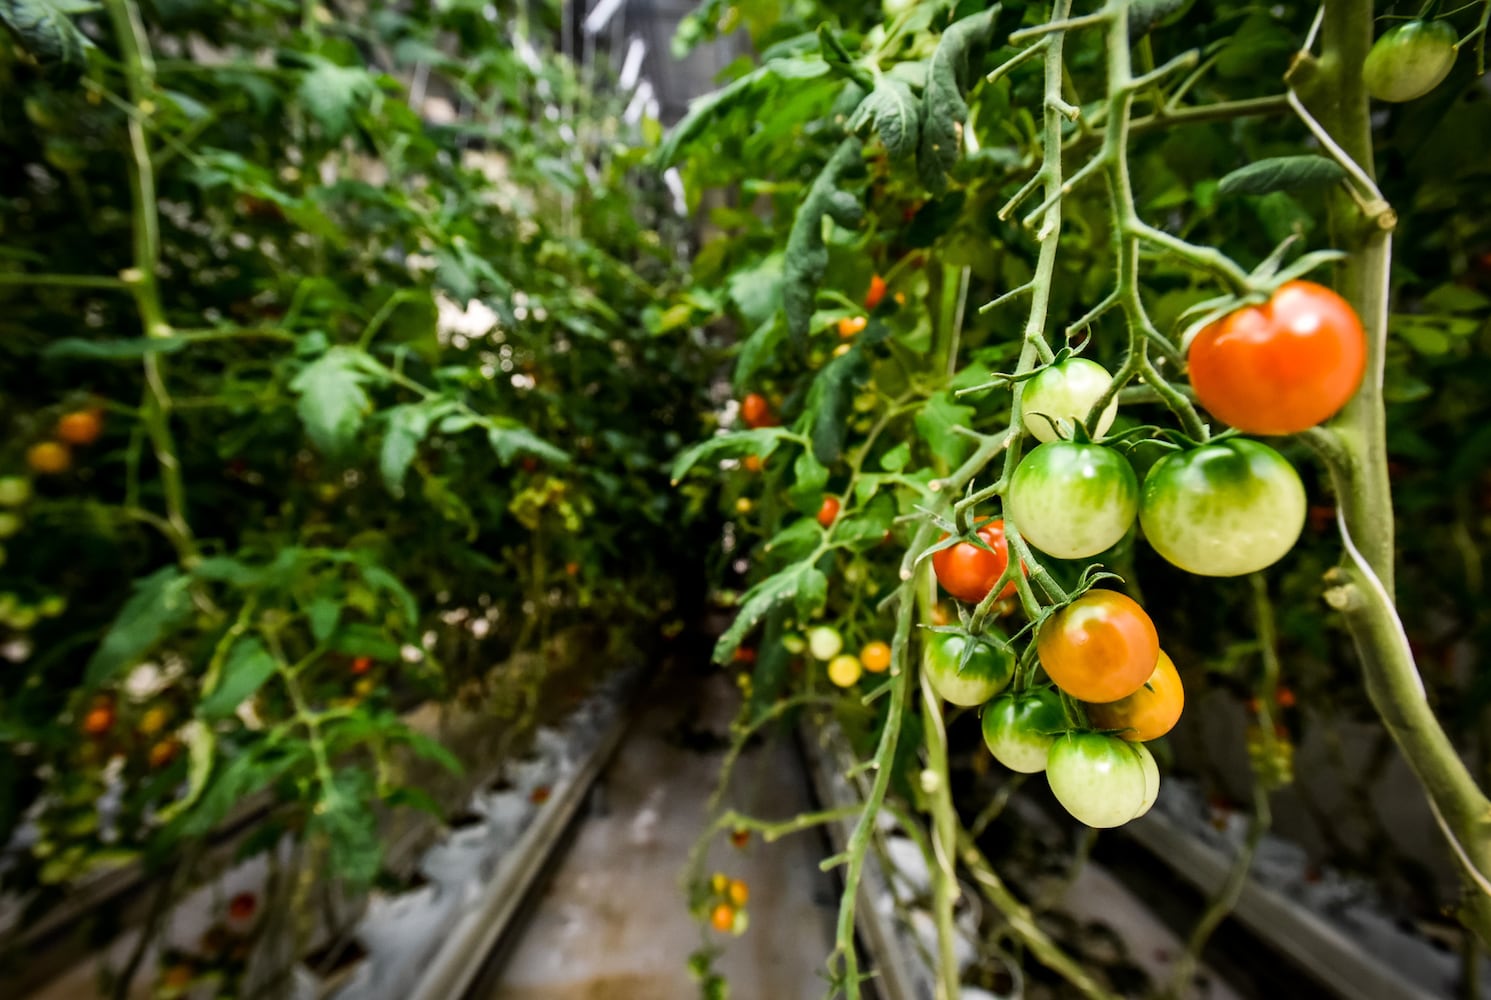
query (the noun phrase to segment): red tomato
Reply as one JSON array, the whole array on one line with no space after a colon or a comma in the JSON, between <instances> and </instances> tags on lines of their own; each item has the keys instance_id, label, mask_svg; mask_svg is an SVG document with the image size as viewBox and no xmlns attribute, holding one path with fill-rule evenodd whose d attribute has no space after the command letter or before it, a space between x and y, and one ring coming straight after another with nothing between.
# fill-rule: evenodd
<instances>
[{"instance_id":1,"label":"red tomato","mask_svg":"<svg viewBox=\"0 0 1491 1000\"><path fill-rule=\"evenodd\" d=\"M1361 322L1349 304L1332 290L1311 282L1295 281L1282 285L1264 305L1241 308L1202 329L1189 348L1190 379L1199 401L1213 416L1247 433L1274 435L1299 433L1331 417L1352 397L1364 376L1367 353L1366 338Z\"/></svg>"},{"instance_id":2,"label":"red tomato","mask_svg":"<svg viewBox=\"0 0 1491 1000\"><path fill-rule=\"evenodd\" d=\"M841 511L841 504L838 498L833 496L825 496L816 517L819 524L826 529L832 526Z\"/></svg>"},{"instance_id":3,"label":"red tomato","mask_svg":"<svg viewBox=\"0 0 1491 1000\"><path fill-rule=\"evenodd\" d=\"M1045 621L1037 635L1037 651L1042 664L1052 681L1068 694L1085 702L1100 704L1121 700L1141 688L1154 672L1160 655L1157 633L1151 619L1136 602L1124 595L1109 590L1090 590Z\"/></svg>"},{"instance_id":4,"label":"red tomato","mask_svg":"<svg viewBox=\"0 0 1491 1000\"><path fill-rule=\"evenodd\" d=\"M257 910L257 898L252 892L242 892L233 896L228 905L228 916L236 921L243 921L252 917Z\"/></svg>"},{"instance_id":5,"label":"red tomato","mask_svg":"<svg viewBox=\"0 0 1491 1000\"><path fill-rule=\"evenodd\" d=\"M873 310L883 301L887 288L885 280L878 274L874 274L871 279L865 296L864 303L867 310Z\"/></svg>"},{"instance_id":6,"label":"red tomato","mask_svg":"<svg viewBox=\"0 0 1491 1000\"><path fill-rule=\"evenodd\" d=\"M1180 678L1171 658L1161 649L1153 671L1147 681L1131 694L1114 702L1089 705L1088 718L1095 728L1116 731L1116 735L1128 741L1146 742L1163 736L1176 724L1183 710L1184 694Z\"/></svg>"},{"instance_id":7,"label":"red tomato","mask_svg":"<svg viewBox=\"0 0 1491 1000\"><path fill-rule=\"evenodd\" d=\"M365 674L371 669L373 662L371 657L365 656L355 657L350 666L350 672L354 675L359 676Z\"/></svg>"},{"instance_id":8,"label":"red tomato","mask_svg":"<svg viewBox=\"0 0 1491 1000\"><path fill-rule=\"evenodd\" d=\"M935 552L932 557L933 568L939 582L948 593L962 601L975 604L981 601L991 590L1008 565L1008 552L1003 519L993 521L978 530L978 534L992 551L985 550L965 541ZM1015 593L1016 588L1014 582L1008 582L1000 593L1000 598L1006 598Z\"/></svg>"},{"instance_id":9,"label":"red tomato","mask_svg":"<svg viewBox=\"0 0 1491 1000\"><path fill-rule=\"evenodd\" d=\"M748 427L753 429L775 425L775 421L769 404L765 397L758 393L753 392L743 398L740 409L741 418Z\"/></svg>"}]
</instances>

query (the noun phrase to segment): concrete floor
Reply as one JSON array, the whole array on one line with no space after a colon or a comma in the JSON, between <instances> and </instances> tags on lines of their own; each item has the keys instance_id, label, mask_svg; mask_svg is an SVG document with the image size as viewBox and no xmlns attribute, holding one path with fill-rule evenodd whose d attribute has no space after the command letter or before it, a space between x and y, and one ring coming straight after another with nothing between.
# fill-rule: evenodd
<instances>
[{"instance_id":1,"label":"concrete floor","mask_svg":"<svg viewBox=\"0 0 1491 1000\"><path fill-rule=\"evenodd\" d=\"M706 941L722 949L716 968L729 981L733 1000L795 1000L823 993L822 969L832 946L831 924L837 901L831 881L816 869L825 849L816 832L797 834L767 846L756 837L742 850L722 838L711 849L706 872L721 871L750 885L749 930L740 938L703 931L690 915L679 879L682 865L706 821L704 810L724 757L724 738L737 701L725 677L717 674L707 679L664 679L657 690L672 692L666 701L654 701L630 731L599 785L598 809L587 818L505 967L493 1000L686 1000L699 994L687 966L689 956ZM737 765L728 803L762 818L786 818L810 808L805 776L788 745L779 740L744 754Z\"/></svg>"}]
</instances>

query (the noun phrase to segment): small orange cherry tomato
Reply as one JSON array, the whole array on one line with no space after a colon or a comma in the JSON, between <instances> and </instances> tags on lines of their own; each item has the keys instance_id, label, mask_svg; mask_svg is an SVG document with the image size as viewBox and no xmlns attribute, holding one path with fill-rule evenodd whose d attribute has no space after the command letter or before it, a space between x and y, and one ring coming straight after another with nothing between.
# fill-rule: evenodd
<instances>
[{"instance_id":1,"label":"small orange cherry tomato","mask_svg":"<svg viewBox=\"0 0 1491 1000\"><path fill-rule=\"evenodd\" d=\"M759 456L752 454L745 457L742 463L745 470L752 473L758 473L763 470L764 462Z\"/></svg>"},{"instance_id":2,"label":"small orange cherry tomato","mask_svg":"<svg viewBox=\"0 0 1491 1000\"><path fill-rule=\"evenodd\" d=\"M738 907L745 906L749 898L749 890L747 884L742 880L737 879L730 882L728 890L728 896L731 903Z\"/></svg>"},{"instance_id":3,"label":"small orange cherry tomato","mask_svg":"<svg viewBox=\"0 0 1491 1000\"><path fill-rule=\"evenodd\" d=\"M373 664L372 658L367 656L360 656L353 659L350 666L350 671L353 675L360 676L368 673Z\"/></svg>"},{"instance_id":4,"label":"small orange cherry tomato","mask_svg":"<svg viewBox=\"0 0 1491 1000\"><path fill-rule=\"evenodd\" d=\"M71 464L71 453L65 445L52 441L44 441L31 446L26 453L26 463L35 472L48 475L59 474L67 470Z\"/></svg>"},{"instance_id":5,"label":"small orange cherry tomato","mask_svg":"<svg viewBox=\"0 0 1491 1000\"><path fill-rule=\"evenodd\" d=\"M825 496L816 517L819 524L826 529L832 526L841 511L841 504L838 498L833 496Z\"/></svg>"},{"instance_id":6,"label":"small orange cherry tomato","mask_svg":"<svg viewBox=\"0 0 1491 1000\"><path fill-rule=\"evenodd\" d=\"M741 403L740 410L741 418L747 427L754 429L774 425L775 421L770 405L763 395L754 392L746 395Z\"/></svg>"},{"instance_id":7,"label":"small orange cherry tomato","mask_svg":"<svg viewBox=\"0 0 1491 1000\"><path fill-rule=\"evenodd\" d=\"M1171 658L1161 649L1153 671L1148 680L1130 695L1113 702L1088 706L1088 717L1095 728L1117 731L1115 735L1132 742L1146 742L1163 736L1175 725L1183 711L1184 693L1180 678Z\"/></svg>"},{"instance_id":8,"label":"small orange cherry tomato","mask_svg":"<svg viewBox=\"0 0 1491 1000\"><path fill-rule=\"evenodd\" d=\"M859 657L861 663L865 670L872 673L884 672L890 666L892 654L891 646L882 641L876 640L866 644L860 652Z\"/></svg>"},{"instance_id":9,"label":"small orange cherry tomato","mask_svg":"<svg viewBox=\"0 0 1491 1000\"><path fill-rule=\"evenodd\" d=\"M722 902L713 907L710 918L711 925L717 932L726 933L733 930L735 921L735 910L730 904Z\"/></svg>"},{"instance_id":10,"label":"small orange cherry tomato","mask_svg":"<svg viewBox=\"0 0 1491 1000\"><path fill-rule=\"evenodd\" d=\"M862 315L842 318L837 325L838 335L842 338L850 338L863 331L867 325L867 318Z\"/></svg>"},{"instance_id":11,"label":"small orange cherry tomato","mask_svg":"<svg viewBox=\"0 0 1491 1000\"><path fill-rule=\"evenodd\" d=\"M864 303L867 310L874 310L884 298L887 288L885 280L878 274L874 274L871 279L866 293Z\"/></svg>"},{"instance_id":12,"label":"small orange cherry tomato","mask_svg":"<svg viewBox=\"0 0 1491 1000\"><path fill-rule=\"evenodd\" d=\"M59 419L55 429L55 434L58 439L68 444L85 446L95 442L102 432L102 418L101 411L94 409L66 413Z\"/></svg>"},{"instance_id":13,"label":"small orange cherry tomato","mask_svg":"<svg viewBox=\"0 0 1491 1000\"><path fill-rule=\"evenodd\" d=\"M1140 689L1154 672L1160 655L1157 632L1151 619L1135 601L1115 591L1094 589L1087 592L1046 620L1037 634L1037 652L1045 670L1055 684L1076 699L1101 705L1124 698Z\"/></svg>"},{"instance_id":14,"label":"small orange cherry tomato","mask_svg":"<svg viewBox=\"0 0 1491 1000\"><path fill-rule=\"evenodd\" d=\"M943 589L953 596L967 603L976 604L982 601L1005 571L1008 564L1008 551L1003 520L995 520L977 530L977 534L989 546L989 550L979 548L968 542L961 542L935 552L932 557L934 572ZM1000 599L1014 595L1017 588L1012 580L1000 592Z\"/></svg>"}]
</instances>

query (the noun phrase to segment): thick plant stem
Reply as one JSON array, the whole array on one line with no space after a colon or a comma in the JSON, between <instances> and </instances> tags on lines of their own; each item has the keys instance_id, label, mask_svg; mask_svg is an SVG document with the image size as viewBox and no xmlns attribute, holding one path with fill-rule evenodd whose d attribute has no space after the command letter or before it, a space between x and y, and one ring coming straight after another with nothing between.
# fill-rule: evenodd
<instances>
[{"instance_id":1,"label":"thick plant stem","mask_svg":"<svg viewBox=\"0 0 1491 1000\"><path fill-rule=\"evenodd\" d=\"M956 874L956 839L958 822L951 796L947 736L941 698L933 688L927 670L919 672L925 726L926 766L923 783L931 819L933 866L933 911L938 937L938 954L936 986L938 1000L957 1000L959 993L953 910L958 894ZM917 588L917 603L923 617L928 618L936 598L936 586L928 566L923 564ZM923 657L930 656L930 645L923 645Z\"/></svg>"},{"instance_id":2,"label":"thick plant stem","mask_svg":"<svg viewBox=\"0 0 1491 1000\"><path fill-rule=\"evenodd\" d=\"M131 155L128 161L134 240L134 265L121 276L134 295L145 338L164 339L173 335L161 302L156 274L160 254L159 221L156 202L155 175L147 136L141 115L131 115L128 124ZM158 463L171 539L180 560L188 566L197 560L196 545L185 515L185 490L169 417L171 403L165 380L165 366L160 352L149 352L143 362L147 391L139 413ZM105 0L118 42L131 102L141 113L151 99L154 86L154 62L137 6L130 0Z\"/></svg>"},{"instance_id":3,"label":"thick plant stem","mask_svg":"<svg viewBox=\"0 0 1491 1000\"><path fill-rule=\"evenodd\" d=\"M1338 271L1337 288L1357 311L1369 336L1368 370L1360 391L1331 425L1332 445L1316 449L1330 468L1337 493L1343 540L1349 556L1326 598L1342 615L1360 655L1367 692L1378 713L1426 791L1431 807L1470 883L1460 915L1485 944L1491 940L1491 806L1430 707L1393 599L1393 509L1388 476L1382 386L1389 300L1390 232L1364 218L1354 202L1341 196L1331 203L1336 242L1349 254ZM1301 59L1313 72L1292 74L1305 77L1303 97L1334 142L1371 178L1373 169L1368 97L1361 72L1373 39L1371 0L1326 0L1320 35L1322 50L1318 60Z\"/></svg>"}]
</instances>

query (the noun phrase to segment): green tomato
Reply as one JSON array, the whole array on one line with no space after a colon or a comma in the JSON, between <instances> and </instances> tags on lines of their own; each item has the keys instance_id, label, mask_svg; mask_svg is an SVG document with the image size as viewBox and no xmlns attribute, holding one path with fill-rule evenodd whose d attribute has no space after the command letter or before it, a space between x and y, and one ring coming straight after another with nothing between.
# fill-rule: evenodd
<instances>
[{"instance_id":1,"label":"green tomato","mask_svg":"<svg viewBox=\"0 0 1491 1000\"><path fill-rule=\"evenodd\" d=\"M781 641L783 647L789 654L796 655L801 654L807 647L806 640L800 635L796 633L787 633L782 636Z\"/></svg>"},{"instance_id":2,"label":"green tomato","mask_svg":"<svg viewBox=\"0 0 1491 1000\"><path fill-rule=\"evenodd\" d=\"M934 633L929 642L924 667L935 691L945 700L953 704L966 707L983 704L1003 690L1013 677L1015 661L1013 652L1002 641L997 645L956 633ZM964 651L971 640L974 644L965 661Z\"/></svg>"},{"instance_id":3,"label":"green tomato","mask_svg":"<svg viewBox=\"0 0 1491 1000\"><path fill-rule=\"evenodd\" d=\"M988 705L983 712L981 723L984 740L994 758L1013 771L1030 774L1045 771L1049 751L1057 736L1066 730L1067 724L1057 693L1049 688L1041 688L1019 693L1005 694Z\"/></svg>"},{"instance_id":4,"label":"green tomato","mask_svg":"<svg viewBox=\"0 0 1491 1000\"><path fill-rule=\"evenodd\" d=\"M821 661L827 661L831 660L840 653L843 647L843 639L838 630L830 626L819 626L808 630L807 635L807 644L812 656Z\"/></svg>"},{"instance_id":5,"label":"green tomato","mask_svg":"<svg viewBox=\"0 0 1491 1000\"><path fill-rule=\"evenodd\" d=\"M1119 738L1090 732L1066 733L1055 740L1049 753L1046 771L1049 784L1055 797L1072 816L1086 825L1100 829L1120 826L1137 817L1150 801L1150 778L1138 747Z\"/></svg>"},{"instance_id":6,"label":"green tomato","mask_svg":"<svg viewBox=\"0 0 1491 1000\"><path fill-rule=\"evenodd\" d=\"M1107 390L1112 381L1110 373L1098 363L1076 356L1059 364L1050 366L1021 385L1021 400L1024 428L1041 443L1058 440L1060 436L1052 426L1054 420L1069 436L1076 420L1085 420L1092 407ZM1088 428L1093 437L1101 437L1111 426L1116 416L1118 404L1116 395L1101 413L1096 427Z\"/></svg>"},{"instance_id":7,"label":"green tomato","mask_svg":"<svg viewBox=\"0 0 1491 1000\"><path fill-rule=\"evenodd\" d=\"M6 511L0 511L0 539L8 539L19 533L23 525L22 519L19 515Z\"/></svg>"},{"instance_id":8,"label":"green tomato","mask_svg":"<svg viewBox=\"0 0 1491 1000\"><path fill-rule=\"evenodd\" d=\"M1104 551L1121 541L1134 521L1139 501L1139 483L1131 466L1120 454L1103 446L1056 440L1037 447L1019 463L1012 478L1005 503L1006 519L1014 521L1027 542L1049 555L1064 559L1085 559Z\"/></svg>"},{"instance_id":9,"label":"green tomato","mask_svg":"<svg viewBox=\"0 0 1491 1000\"><path fill-rule=\"evenodd\" d=\"M66 610L67 604L66 599L60 595L50 595L42 600L38 606L39 613L44 617L51 618L59 616Z\"/></svg>"},{"instance_id":10,"label":"green tomato","mask_svg":"<svg viewBox=\"0 0 1491 1000\"><path fill-rule=\"evenodd\" d=\"M19 507L28 501L32 494L32 487L29 479L18 476L0 477L0 507Z\"/></svg>"},{"instance_id":11,"label":"green tomato","mask_svg":"<svg viewBox=\"0 0 1491 1000\"><path fill-rule=\"evenodd\" d=\"M1130 742L1130 746L1139 752L1140 760L1144 770L1146 785L1146 796L1134 818L1136 819L1147 814L1156 802L1160 785L1160 776L1157 764L1152 754L1144 743L1137 742Z\"/></svg>"},{"instance_id":12,"label":"green tomato","mask_svg":"<svg viewBox=\"0 0 1491 1000\"><path fill-rule=\"evenodd\" d=\"M1163 457L1145 478L1139 517L1148 542L1162 557L1183 570L1203 576L1236 576L1260 570L1280 560L1293 546L1303 530L1307 512L1305 490L1295 469L1274 449L1251 440L1234 438Z\"/></svg>"},{"instance_id":13,"label":"green tomato","mask_svg":"<svg viewBox=\"0 0 1491 1000\"><path fill-rule=\"evenodd\" d=\"M1393 27L1378 38L1368 54L1363 67L1363 78L1371 97L1388 102L1406 102L1423 96L1442 83L1452 69L1457 55L1458 36L1454 28L1446 21L1413 20Z\"/></svg>"}]
</instances>

